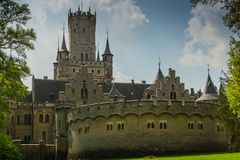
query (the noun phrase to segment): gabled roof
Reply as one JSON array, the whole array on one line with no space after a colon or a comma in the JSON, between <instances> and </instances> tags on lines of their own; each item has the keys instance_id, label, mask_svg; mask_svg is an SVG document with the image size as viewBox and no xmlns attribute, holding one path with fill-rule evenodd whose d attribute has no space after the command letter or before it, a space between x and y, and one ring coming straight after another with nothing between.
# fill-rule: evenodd
<instances>
[{"instance_id":1,"label":"gabled roof","mask_svg":"<svg viewBox=\"0 0 240 160\"><path fill-rule=\"evenodd\" d=\"M133 83L135 84L129 83L115 83L115 85L119 92L128 100L134 100L141 99L143 98L143 94L145 89L151 85L147 84L143 84ZM109 93L112 87L112 83L104 83L102 87L103 93Z\"/></svg>"},{"instance_id":2,"label":"gabled roof","mask_svg":"<svg viewBox=\"0 0 240 160\"><path fill-rule=\"evenodd\" d=\"M197 101L214 101L218 100L217 93L216 89L213 83L209 74L208 75L206 83L205 88L201 97L196 100Z\"/></svg>"},{"instance_id":3,"label":"gabled roof","mask_svg":"<svg viewBox=\"0 0 240 160\"><path fill-rule=\"evenodd\" d=\"M33 88L34 86L32 95L33 94L35 98L35 102L38 103L46 103L44 102L54 103L58 100L59 96L59 91L65 91L65 84L69 82L67 81L60 80L42 79L34 79L33 82L34 83Z\"/></svg>"},{"instance_id":4,"label":"gabled roof","mask_svg":"<svg viewBox=\"0 0 240 160\"><path fill-rule=\"evenodd\" d=\"M115 85L115 82L114 84L113 82L112 87L109 93L108 94L109 97L114 98L122 98L126 97L122 95L118 90Z\"/></svg>"}]
</instances>

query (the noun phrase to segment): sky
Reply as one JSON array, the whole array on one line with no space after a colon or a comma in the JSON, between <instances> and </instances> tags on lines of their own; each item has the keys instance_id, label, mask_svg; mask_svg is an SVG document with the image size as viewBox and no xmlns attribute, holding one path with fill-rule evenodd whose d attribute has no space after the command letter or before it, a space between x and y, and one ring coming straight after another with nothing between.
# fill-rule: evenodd
<instances>
[{"instance_id":1,"label":"sky","mask_svg":"<svg viewBox=\"0 0 240 160\"><path fill-rule=\"evenodd\" d=\"M148 83L152 83L158 69L159 56L161 60L161 69L164 75L168 75L168 68L176 69L176 75L180 77L186 88L194 88L195 90L204 89L207 77L207 64L210 64L210 74L215 85L219 87L219 78L222 70L227 71L227 53L229 49L229 37L232 33L222 24L222 16L225 12L217 7L205 6L199 6L193 9L190 0L16 0L20 3L28 3L31 10L32 18L27 25L35 29L37 36L35 43L35 50L29 51L27 61L33 75L37 78L42 78L47 75L49 79L53 79L53 65L52 63L56 61L58 37L61 45L63 25L66 29L66 37L68 37L67 30L67 15L70 7L73 12L77 10L78 4L85 12L91 5L91 11L97 13L96 36L96 46L99 42L99 50L101 55L104 51L106 43L107 28L109 32L109 38L110 48L114 56L113 63L114 77L116 82L131 82L131 78L140 83L144 79ZM31 91L31 76L24 81Z\"/></svg>"}]
</instances>

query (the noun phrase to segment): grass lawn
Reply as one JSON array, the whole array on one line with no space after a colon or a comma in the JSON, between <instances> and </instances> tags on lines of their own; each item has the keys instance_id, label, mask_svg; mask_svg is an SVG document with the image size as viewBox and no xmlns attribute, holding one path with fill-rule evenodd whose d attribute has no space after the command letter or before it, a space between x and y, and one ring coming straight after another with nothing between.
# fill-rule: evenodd
<instances>
[{"instance_id":1,"label":"grass lawn","mask_svg":"<svg viewBox=\"0 0 240 160\"><path fill-rule=\"evenodd\" d=\"M137 158L123 159L126 160L143 160L147 159L160 160L240 160L240 152L238 153L219 153L209 154L193 155L188 155L176 156L172 156L164 157L166 156L160 157L149 157L141 158Z\"/></svg>"}]
</instances>

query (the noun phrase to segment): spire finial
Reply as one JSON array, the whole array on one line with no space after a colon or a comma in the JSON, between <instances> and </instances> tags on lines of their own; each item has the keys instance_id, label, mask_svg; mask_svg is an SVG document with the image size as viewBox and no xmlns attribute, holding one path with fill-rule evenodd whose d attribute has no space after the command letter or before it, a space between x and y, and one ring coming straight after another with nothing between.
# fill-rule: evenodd
<instances>
[{"instance_id":1,"label":"spire finial","mask_svg":"<svg viewBox=\"0 0 240 160\"><path fill-rule=\"evenodd\" d=\"M58 52L59 50L59 35L58 38L58 43L57 41L58 45Z\"/></svg>"},{"instance_id":2,"label":"spire finial","mask_svg":"<svg viewBox=\"0 0 240 160\"><path fill-rule=\"evenodd\" d=\"M158 59L158 64L160 69L161 61L160 56Z\"/></svg>"},{"instance_id":3,"label":"spire finial","mask_svg":"<svg viewBox=\"0 0 240 160\"><path fill-rule=\"evenodd\" d=\"M109 31L107 27L107 29L107 37L108 39L108 35Z\"/></svg>"},{"instance_id":4,"label":"spire finial","mask_svg":"<svg viewBox=\"0 0 240 160\"><path fill-rule=\"evenodd\" d=\"M89 13L91 13L91 8L89 4Z\"/></svg>"},{"instance_id":5,"label":"spire finial","mask_svg":"<svg viewBox=\"0 0 240 160\"><path fill-rule=\"evenodd\" d=\"M210 66L211 65L207 64L208 70L208 75L210 71Z\"/></svg>"},{"instance_id":6,"label":"spire finial","mask_svg":"<svg viewBox=\"0 0 240 160\"><path fill-rule=\"evenodd\" d=\"M97 62L101 62L100 61L99 48L99 44L98 42L98 47L97 58Z\"/></svg>"},{"instance_id":7,"label":"spire finial","mask_svg":"<svg viewBox=\"0 0 240 160\"><path fill-rule=\"evenodd\" d=\"M81 10L83 13L83 0L81 0Z\"/></svg>"}]
</instances>

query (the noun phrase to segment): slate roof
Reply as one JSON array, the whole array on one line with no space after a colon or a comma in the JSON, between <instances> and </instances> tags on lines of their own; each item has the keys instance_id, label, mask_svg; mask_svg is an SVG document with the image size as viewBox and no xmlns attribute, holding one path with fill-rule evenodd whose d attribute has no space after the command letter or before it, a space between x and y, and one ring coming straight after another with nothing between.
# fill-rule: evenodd
<instances>
[{"instance_id":1,"label":"slate roof","mask_svg":"<svg viewBox=\"0 0 240 160\"><path fill-rule=\"evenodd\" d=\"M113 56L110 50L108 38L107 36L107 39L105 51L103 54L104 55L109 55Z\"/></svg>"},{"instance_id":2,"label":"slate roof","mask_svg":"<svg viewBox=\"0 0 240 160\"><path fill-rule=\"evenodd\" d=\"M214 85L209 74L208 75L206 83L205 88L201 97L196 100L197 101L214 101L218 100L217 95L216 87Z\"/></svg>"},{"instance_id":3,"label":"slate roof","mask_svg":"<svg viewBox=\"0 0 240 160\"><path fill-rule=\"evenodd\" d=\"M160 82L161 79L164 79L164 76L160 68L160 64L159 67L159 68L156 76L153 83Z\"/></svg>"},{"instance_id":4,"label":"slate roof","mask_svg":"<svg viewBox=\"0 0 240 160\"><path fill-rule=\"evenodd\" d=\"M69 52L67 48L65 40L65 35L63 31L63 38L61 47L61 51Z\"/></svg>"},{"instance_id":5,"label":"slate roof","mask_svg":"<svg viewBox=\"0 0 240 160\"><path fill-rule=\"evenodd\" d=\"M65 84L69 82L67 81L60 80L42 79L35 79L33 80L34 86L32 95L33 93L34 95L36 104L37 103L46 103L44 102L54 103L58 100L59 96L59 91L64 91L65 89Z\"/></svg>"},{"instance_id":6,"label":"slate roof","mask_svg":"<svg viewBox=\"0 0 240 160\"><path fill-rule=\"evenodd\" d=\"M141 99L143 98L144 90L151 85L147 84L141 84L133 83L135 84L129 83L115 83L115 85L119 92L128 100L132 100ZM109 93L111 89L112 85L112 83L104 83L102 89L103 89L103 93Z\"/></svg>"},{"instance_id":7,"label":"slate roof","mask_svg":"<svg viewBox=\"0 0 240 160\"><path fill-rule=\"evenodd\" d=\"M114 84L113 82L112 87L108 95L109 97L114 98L123 98L126 97L122 95L118 90L115 85L115 82Z\"/></svg>"}]
</instances>

